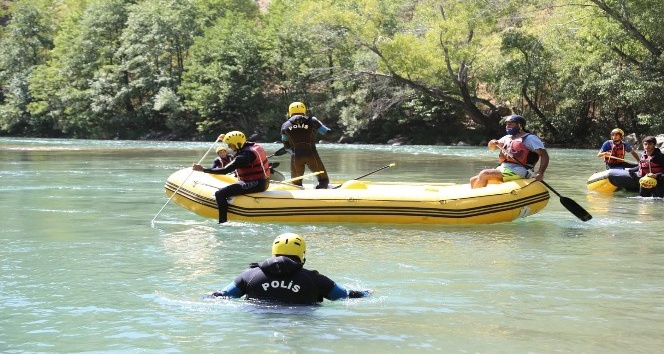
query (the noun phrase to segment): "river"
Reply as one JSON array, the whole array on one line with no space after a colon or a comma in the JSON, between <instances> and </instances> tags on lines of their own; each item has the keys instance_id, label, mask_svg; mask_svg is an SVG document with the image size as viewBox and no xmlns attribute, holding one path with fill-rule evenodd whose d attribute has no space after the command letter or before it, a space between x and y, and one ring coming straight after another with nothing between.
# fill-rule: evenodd
<instances>
[{"instance_id":1,"label":"river","mask_svg":"<svg viewBox=\"0 0 664 354\"><path fill-rule=\"evenodd\" d=\"M294 224L233 222L220 226L214 220L202 218L170 202L150 225L167 200L163 186L169 174L200 160L211 143L114 141L0 138L0 216L0 351L4 353L69 352L199 353L241 351L255 353L443 353L656 353L664 346L664 202L625 194L601 195L588 192L585 183L590 174L604 168L594 150L550 149L551 163L545 178L561 195L574 199L594 216L591 222L582 222L564 208L552 192L548 206L538 214L509 223L467 226L364 224ZM307 268L318 270L347 288L375 290L370 298L338 301L311 307L286 307L250 304L242 300L210 300L204 296L223 287L251 263L268 257L272 238L283 232L297 232L308 238ZM496 153L480 147L341 145L319 145L319 149L333 181L353 178L394 162L396 166L371 175L367 180L465 183L479 169L496 166ZM288 179L288 156L273 157ZM264 144L269 154L281 146Z\"/></svg>"}]
</instances>

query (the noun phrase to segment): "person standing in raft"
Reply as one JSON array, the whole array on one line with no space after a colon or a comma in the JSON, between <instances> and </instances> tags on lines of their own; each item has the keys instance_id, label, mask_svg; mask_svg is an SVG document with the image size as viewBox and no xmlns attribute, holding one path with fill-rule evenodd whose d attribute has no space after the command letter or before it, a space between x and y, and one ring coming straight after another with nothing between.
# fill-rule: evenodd
<instances>
[{"instance_id":1,"label":"person standing in raft","mask_svg":"<svg viewBox=\"0 0 664 354\"><path fill-rule=\"evenodd\" d=\"M222 297L239 298L246 295L246 299L269 300L292 304L310 305L323 302L324 298L330 300L335 300L349 298L360 298L368 296L373 291L367 290L359 291L346 289L325 276L316 271L303 268L306 252L306 243L304 237L293 233L285 233L276 237L272 246L272 257L258 263L253 263L221 291L212 293L213 297Z\"/></svg>"},{"instance_id":2,"label":"person standing in raft","mask_svg":"<svg viewBox=\"0 0 664 354\"><path fill-rule=\"evenodd\" d=\"M624 160L626 153L631 153L635 160L639 161L639 156L628 142L623 141L624 131L618 128L614 128L610 133L611 139L604 142L596 156L604 158L606 169L620 169L636 167L637 165Z\"/></svg>"},{"instance_id":3,"label":"person standing in raft","mask_svg":"<svg viewBox=\"0 0 664 354\"><path fill-rule=\"evenodd\" d=\"M315 140L317 133L327 136L331 135L331 130L323 124L315 117L310 117L306 115L307 109L303 102L294 102L289 105L288 113L289 119L281 125L281 139L285 148L291 150L291 178L296 178L303 175L306 165L312 172L325 171L317 176L318 182L316 189L327 189L329 182L329 178L324 165L317 152ZM301 186L303 180L298 180L291 183Z\"/></svg>"},{"instance_id":4,"label":"person standing in raft","mask_svg":"<svg viewBox=\"0 0 664 354\"><path fill-rule=\"evenodd\" d=\"M487 169L483 170L477 175L470 178L470 182L471 188L478 188L485 187L490 182L502 182L526 178L534 178L539 181L542 181L549 162L549 156L540 138L525 129L526 119L519 115L512 115L505 118L506 130L507 134L498 140L492 139L488 144L489 150L501 149L499 157L500 165L495 169ZM533 170L539 160L539 170L535 173Z\"/></svg>"},{"instance_id":5,"label":"person standing in raft","mask_svg":"<svg viewBox=\"0 0 664 354\"><path fill-rule=\"evenodd\" d=\"M228 154L228 150L225 146L221 146L216 149L217 157L215 158L211 167L211 169L220 168L222 168L226 166L232 161L232 157Z\"/></svg>"},{"instance_id":6,"label":"person standing in raft","mask_svg":"<svg viewBox=\"0 0 664 354\"><path fill-rule=\"evenodd\" d=\"M257 143L253 142L247 142L245 134L239 131L232 131L228 133L220 135L219 139L229 146L235 153L233 160L227 165L221 168L213 168L207 169L199 164L194 164L192 169L196 171L213 174L227 174L234 171L237 173L238 182L229 185L220 189L215 193L219 214L218 220L220 224L227 222L228 204L228 198L234 196L265 191L269 186L270 169L267 156L263 147Z\"/></svg>"},{"instance_id":7,"label":"person standing in raft","mask_svg":"<svg viewBox=\"0 0 664 354\"><path fill-rule=\"evenodd\" d=\"M629 169L630 174L632 178L639 179L640 188L639 195L642 197L655 197L664 198L664 154L656 146L657 142L655 136L646 136L643 140L644 151L639 161L639 166Z\"/></svg>"}]
</instances>

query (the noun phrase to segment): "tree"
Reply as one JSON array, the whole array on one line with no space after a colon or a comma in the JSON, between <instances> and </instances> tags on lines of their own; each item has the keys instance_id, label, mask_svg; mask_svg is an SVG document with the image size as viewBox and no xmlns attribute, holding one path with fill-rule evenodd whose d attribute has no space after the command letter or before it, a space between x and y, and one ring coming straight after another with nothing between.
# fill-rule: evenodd
<instances>
[{"instance_id":1,"label":"tree","mask_svg":"<svg viewBox=\"0 0 664 354\"><path fill-rule=\"evenodd\" d=\"M552 43L561 54L557 70L563 90L564 105L559 105L558 110L571 121L583 119L584 124L577 124L569 129L578 142L590 142L600 140L614 127L620 127L638 134L654 133L664 128L664 106L656 96L664 87L664 72L661 57L661 51L664 44L664 37L659 30L664 23L657 11L664 11L664 3L657 1L614 0L608 1L589 0L581 6L576 2L564 1L559 9L560 13L551 27L557 23L565 23L568 30L560 33Z\"/></svg>"},{"instance_id":2,"label":"tree","mask_svg":"<svg viewBox=\"0 0 664 354\"><path fill-rule=\"evenodd\" d=\"M191 60L187 61L187 66L179 92L184 96L187 109L200 115L201 120L189 122L195 124L199 132L207 136L217 136L219 132L234 128L250 133L259 128L261 112L265 105L264 97L266 64L262 57L262 44L255 20L244 18L240 13L219 19L216 24L205 32L204 36L197 39L191 49Z\"/></svg>"},{"instance_id":3,"label":"tree","mask_svg":"<svg viewBox=\"0 0 664 354\"><path fill-rule=\"evenodd\" d=\"M49 51L53 46L53 35L55 27L46 5L41 1L18 1L10 11L10 20L4 35L0 40L0 66L0 130L11 134L23 134L35 131L39 133L44 127L32 126L28 106L32 101L29 85L30 77L35 66L46 61L49 55Z\"/></svg>"},{"instance_id":4,"label":"tree","mask_svg":"<svg viewBox=\"0 0 664 354\"><path fill-rule=\"evenodd\" d=\"M357 0L342 2L329 1L318 6L327 10L321 11L314 7L301 6L300 10L308 12L295 18L294 22L303 23L303 27L325 26L325 30L316 32L331 33L349 37L358 49L354 56L361 60L366 60L365 52L373 53L375 60L370 66L358 66L337 71L338 77L353 77L359 82L378 82L389 79L390 87L402 87L411 90L410 98L415 99L414 91L429 98L441 107L449 106L458 108L487 134L495 134L499 129L499 118L498 107L489 93L483 91L483 79L490 76L494 67L493 60L499 58L496 46L498 32L501 28L498 18L514 9L509 2L498 2L472 1L468 2L404 1ZM383 96L379 100L398 102L407 102L408 98L404 96L396 100ZM381 105L390 109L398 108L399 104ZM408 91L394 89L390 92L404 93ZM375 113L370 116L383 116L385 112Z\"/></svg>"},{"instance_id":5,"label":"tree","mask_svg":"<svg viewBox=\"0 0 664 354\"><path fill-rule=\"evenodd\" d=\"M115 60L119 61L118 71L112 73L110 83L120 85L118 90L108 90L115 93L110 102L121 103L126 116L125 129L141 132L150 131L166 131L182 118L180 107L181 101L163 105L164 100L172 99L181 83L186 61L189 55L189 49L196 37L202 34L201 23L202 15L194 0L146 0L130 6L127 22L120 39L120 46L115 54ZM192 133L180 131L179 133Z\"/></svg>"},{"instance_id":6,"label":"tree","mask_svg":"<svg viewBox=\"0 0 664 354\"><path fill-rule=\"evenodd\" d=\"M77 137L110 138L123 135L123 106L112 101L113 94L117 91L118 84L109 79L119 69L119 63L113 56L120 45L119 40L127 18L127 3L122 0L92 0L83 8L70 8L69 15L61 20L61 27L57 34L51 60L35 69L30 85L35 101L30 104L30 112L33 117L50 117L55 123L55 128L67 136Z\"/></svg>"}]
</instances>

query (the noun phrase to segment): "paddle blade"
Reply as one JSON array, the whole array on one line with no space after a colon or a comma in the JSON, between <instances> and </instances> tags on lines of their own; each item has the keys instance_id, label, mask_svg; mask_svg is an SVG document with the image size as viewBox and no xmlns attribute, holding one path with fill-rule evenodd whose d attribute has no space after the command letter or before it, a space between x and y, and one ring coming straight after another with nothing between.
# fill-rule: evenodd
<instances>
[{"instance_id":1,"label":"paddle blade","mask_svg":"<svg viewBox=\"0 0 664 354\"><path fill-rule=\"evenodd\" d=\"M287 153L287 151L285 147L283 147L281 148L274 153L273 156L279 156L283 155Z\"/></svg>"},{"instance_id":2,"label":"paddle blade","mask_svg":"<svg viewBox=\"0 0 664 354\"><path fill-rule=\"evenodd\" d=\"M573 200L569 198L561 196L560 199L560 203L578 218L583 221L588 221L592 219L592 215L589 214L586 210Z\"/></svg>"}]
</instances>

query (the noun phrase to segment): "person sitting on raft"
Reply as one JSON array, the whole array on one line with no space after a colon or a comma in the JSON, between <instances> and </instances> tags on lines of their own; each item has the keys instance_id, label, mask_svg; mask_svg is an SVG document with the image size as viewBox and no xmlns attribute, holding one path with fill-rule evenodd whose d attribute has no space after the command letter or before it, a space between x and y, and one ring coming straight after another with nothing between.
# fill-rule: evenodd
<instances>
[{"instance_id":1,"label":"person sitting on raft","mask_svg":"<svg viewBox=\"0 0 664 354\"><path fill-rule=\"evenodd\" d=\"M639 156L629 143L623 140L624 132L622 129L616 128L611 131L610 136L612 138L604 142L596 156L604 158L606 169L620 169L636 167L637 165L629 162L625 160L626 153L631 153L635 160L639 161Z\"/></svg>"},{"instance_id":2,"label":"person sitting on raft","mask_svg":"<svg viewBox=\"0 0 664 354\"><path fill-rule=\"evenodd\" d=\"M504 182L518 179L529 178L534 178L539 181L542 181L549 162L549 156L540 138L525 129L526 123L525 118L519 115L511 115L504 119L507 134L498 140L492 139L488 144L489 150L501 149L499 157L500 165L495 169L487 169L483 170L477 175L470 178L470 182L471 188L478 188L485 187L490 182ZM539 168L536 173L532 170L538 161L540 161Z\"/></svg>"}]
</instances>

